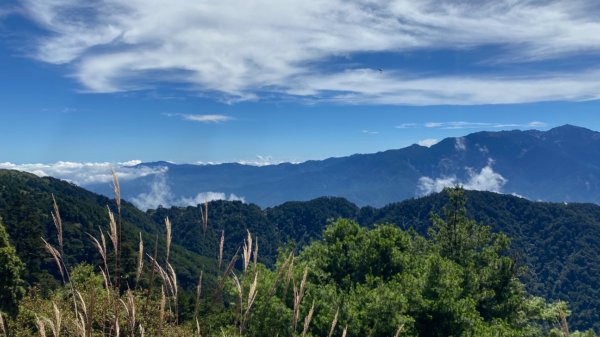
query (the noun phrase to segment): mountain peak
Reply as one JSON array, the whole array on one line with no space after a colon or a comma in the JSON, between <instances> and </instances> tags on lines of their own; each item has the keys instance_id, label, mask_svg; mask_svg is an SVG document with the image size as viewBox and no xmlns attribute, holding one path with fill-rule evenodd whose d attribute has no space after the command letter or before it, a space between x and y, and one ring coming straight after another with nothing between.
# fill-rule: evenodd
<instances>
[{"instance_id":1,"label":"mountain peak","mask_svg":"<svg viewBox=\"0 0 600 337\"><path fill-rule=\"evenodd\" d=\"M569 124L565 124L565 125L553 128L545 132L544 135L547 139L553 139L557 141L576 142L580 143L580 146L582 146L590 141L594 142L600 140L600 133L583 127L576 126Z\"/></svg>"},{"instance_id":2,"label":"mountain peak","mask_svg":"<svg viewBox=\"0 0 600 337\"><path fill-rule=\"evenodd\" d=\"M595 131L582 127L573 125L571 124L564 124L566 125L559 126L551 129L546 132L553 133L565 133L580 132L591 133L595 133Z\"/></svg>"}]
</instances>

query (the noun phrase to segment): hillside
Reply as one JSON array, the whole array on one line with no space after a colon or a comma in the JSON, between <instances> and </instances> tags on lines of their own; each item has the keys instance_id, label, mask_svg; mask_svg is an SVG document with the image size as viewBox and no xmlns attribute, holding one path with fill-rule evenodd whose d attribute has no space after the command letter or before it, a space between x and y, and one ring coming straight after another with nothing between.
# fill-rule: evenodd
<instances>
[{"instance_id":1,"label":"hillside","mask_svg":"<svg viewBox=\"0 0 600 337\"><path fill-rule=\"evenodd\" d=\"M107 205L115 211L114 201L66 182L52 178L40 178L31 174L7 170L0 170L0 215L20 258L26 265L24 279L29 285L55 286L59 276L51 257L44 248L41 238L45 238L50 242L56 245L56 230L51 217L52 202L51 195L55 195L63 222L66 262L70 266L82 262L97 263L99 256L87 234L97 236L100 228L106 233L108 225ZM141 232L148 247L152 247L157 234L159 239L159 249L164 250L164 230L162 222L158 223L125 201L122 206L123 226L122 243L124 269L134 270L139 234ZM200 268L210 269L215 263L177 246L173 250L173 264L177 266L183 284L194 284Z\"/></svg>"},{"instance_id":2,"label":"hillside","mask_svg":"<svg viewBox=\"0 0 600 337\"><path fill-rule=\"evenodd\" d=\"M360 208L345 199L325 197L305 202L288 202L278 206L264 209L252 204L237 202L216 201L208 204L208 229L205 234L201 228L200 207L172 208L161 208L143 213L125 201L123 208L124 230L124 255L128 265L133 266L138 231L142 231L147 248L152 247L153 238L158 234L160 248L162 252L164 232L162 221L166 215L173 221L173 244L172 262L184 287L193 286L200 268L213 275L221 230L225 233L225 259L231 257L240 246L248 229L258 238L261 261L272 267L279 247L289 245L295 247L297 251L310 242L320 237L327 223L337 218L356 219L362 226L369 227L379 223L393 223L404 229L413 228L424 235L430 225L430 214L439 213L448 199L444 192L423 198L407 200L380 208L366 207ZM573 204L533 202L516 197L487 192L467 192L469 216L512 237L512 254L527 270L523 279L530 292L554 300L568 300L574 313L569 323L576 328L593 327L599 329L600 296L596 286L600 281L600 207L592 204ZM50 215L52 192L56 195L65 225L65 247L69 265L80 261L98 262L98 257L86 233L97 233L99 226L106 230L106 204L113 208L115 202L71 184L51 178L40 178L29 174L3 170L0 174L0 214L20 258L28 265L24 277L29 284L51 284L57 276L53 262L42 246L40 236L54 242L56 233Z\"/></svg>"},{"instance_id":3,"label":"hillside","mask_svg":"<svg viewBox=\"0 0 600 337\"><path fill-rule=\"evenodd\" d=\"M389 203L439 190L441 186L460 182L473 189L498 191L509 194L518 194L532 200L600 203L600 133L571 125L565 125L546 131L529 130L525 131L478 132L457 138L447 138L428 148L417 145L370 154L357 154L352 156L311 161L298 164L282 164L258 167L238 164L196 165L161 162L139 164L137 168L163 168L160 173L123 182L125 197L130 200L150 191L153 186L165 193L164 200L175 206L187 200L191 200L207 192L223 193L227 197L232 195L264 207L270 207L289 201L309 200L322 196L343 197L358 205L381 207ZM84 186L93 191L110 196L112 192L105 184L92 184ZM140 202L138 206L155 208L159 205Z\"/></svg>"},{"instance_id":4,"label":"hillside","mask_svg":"<svg viewBox=\"0 0 600 337\"><path fill-rule=\"evenodd\" d=\"M523 278L527 287L532 293L554 300L565 300L569 302L574 313L570 323L575 327L600 329L600 293L596 286L600 281L600 206L589 204L574 204L534 202L517 197L488 192L467 191L467 209L470 217L483 224L491 226L493 230L506 233L512 240L512 254L526 270ZM216 232L224 228L226 235L226 251L234 252L243 235L240 231L247 227L255 232L261 245L265 245L265 249L261 248L263 260L268 263L274 259L274 248L292 242L298 249L312 240L319 238L328 221L340 217L355 219L363 226L386 223L395 224L404 229L413 229L425 235L431 225L430 214L441 214L443 206L448 202L445 192L426 197L395 203L379 209L370 207L360 208L342 198L320 198L306 202L290 202L261 211L257 206L233 202L213 202L209 204L209 218ZM174 219L186 219L182 228L193 228L198 221L199 209L194 207L174 208L148 211L158 222L165 214ZM194 240L201 237L185 231L175 233L175 241L200 254L204 246L216 241L212 238L207 242Z\"/></svg>"}]
</instances>

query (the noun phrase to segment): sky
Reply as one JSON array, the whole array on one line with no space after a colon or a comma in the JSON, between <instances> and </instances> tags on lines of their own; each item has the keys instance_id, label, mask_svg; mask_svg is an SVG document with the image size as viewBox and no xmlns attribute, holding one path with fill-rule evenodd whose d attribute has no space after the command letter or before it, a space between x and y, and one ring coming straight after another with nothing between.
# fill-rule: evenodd
<instances>
[{"instance_id":1,"label":"sky","mask_svg":"<svg viewBox=\"0 0 600 337\"><path fill-rule=\"evenodd\" d=\"M406 147L414 143L429 146L442 139L484 130L531 129L545 130L568 123L600 130L600 9L598 2L578 0L552 1L506 1L248 0L195 1L187 0L113 0L93 1L71 0L3 0L0 4L0 166L8 168L89 165L97 167L163 160L181 163L241 162L258 165L283 162L295 162Z\"/></svg>"}]
</instances>

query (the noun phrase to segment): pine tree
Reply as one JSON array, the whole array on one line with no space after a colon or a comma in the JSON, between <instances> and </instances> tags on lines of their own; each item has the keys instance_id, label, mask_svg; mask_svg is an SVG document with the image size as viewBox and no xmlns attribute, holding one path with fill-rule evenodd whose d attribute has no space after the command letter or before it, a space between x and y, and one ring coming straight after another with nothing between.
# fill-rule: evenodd
<instances>
[{"instance_id":1,"label":"pine tree","mask_svg":"<svg viewBox=\"0 0 600 337\"><path fill-rule=\"evenodd\" d=\"M24 268L24 265L16 254L15 248L10 244L8 235L0 218L0 312L4 312L13 315L17 313L19 300L23 297L24 293L23 281L21 278L21 274Z\"/></svg>"}]
</instances>

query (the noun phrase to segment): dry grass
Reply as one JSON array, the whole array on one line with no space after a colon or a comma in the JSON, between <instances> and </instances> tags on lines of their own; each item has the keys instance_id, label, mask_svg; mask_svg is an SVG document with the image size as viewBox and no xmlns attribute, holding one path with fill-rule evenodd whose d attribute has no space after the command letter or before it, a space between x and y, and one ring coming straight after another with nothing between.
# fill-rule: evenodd
<instances>
[{"instance_id":1,"label":"dry grass","mask_svg":"<svg viewBox=\"0 0 600 337\"><path fill-rule=\"evenodd\" d=\"M142 237L142 233L140 231L139 236L138 255L136 273L136 288L139 283L140 278L142 273L143 267L144 246Z\"/></svg>"},{"instance_id":2,"label":"dry grass","mask_svg":"<svg viewBox=\"0 0 600 337\"><path fill-rule=\"evenodd\" d=\"M305 316L304 326L302 334L302 337L305 337L307 333L314 313L315 305L315 300L313 299L312 305L306 317Z\"/></svg>"},{"instance_id":3,"label":"dry grass","mask_svg":"<svg viewBox=\"0 0 600 337\"><path fill-rule=\"evenodd\" d=\"M3 315L0 311L0 333L1 333L5 336L7 336L7 334L4 321Z\"/></svg>"},{"instance_id":4,"label":"dry grass","mask_svg":"<svg viewBox=\"0 0 600 337\"><path fill-rule=\"evenodd\" d=\"M126 293L126 301L120 300L126 312L127 320L129 327L130 331L135 331L136 325L136 306L134 298L133 293L130 289Z\"/></svg>"},{"instance_id":5,"label":"dry grass","mask_svg":"<svg viewBox=\"0 0 600 337\"><path fill-rule=\"evenodd\" d=\"M218 269L220 272L221 268L223 256L224 240L224 230L222 230L219 245L218 264Z\"/></svg>"},{"instance_id":6,"label":"dry grass","mask_svg":"<svg viewBox=\"0 0 600 337\"><path fill-rule=\"evenodd\" d=\"M244 272L248 272L247 271L249 265L252 252L252 247L253 239L251 234L247 229L247 237L245 241L244 241L242 253L243 258L243 262Z\"/></svg>"},{"instance_id":7,"label":"dry grass","mask_svg":"<svg viewBox=\"0 0 600 337\"><path fill-rule=\"evenodd\" d=\"M168 261L169 259L171 246L172 234L172 227L171 222L168 217L165 218L166 238L166 260Z\"/></svg>"},{"instance_id":8,"label":"dry grass","mask_svg":"<svg viewBox=\"0 0 600 337\"><path fill-rule=\"evenodd\" d=\"M206 233L208 226L208 201L206 198L204 204L204 209L201 208L202 222L203 228L203 232Z\"/></svg>"},{"instance_id":9,"label":"dry grass","mask_svg":"<svg viewBox=\"0 0 600 337\"><path fill-rule=\"evenodd\" d=\"M335 313L334 318L332 321L332 322L329 334L328 333L328 337L332 337L336 327L338 319L339 312L339 308L338 308Z\"/></svg>"},{"instance_id":10,"label":"dry grass","mask_svg":"<svg viewBox=\"0 0 600 337\"><path fill-rule=\"evenodd\" d=\"M39 332L40 337L46 337L46 330L44 320L37 316L36 317L36 325L38 329L38 334Z\"/></svg>"},{"instance_id":11,"label":"dry grass","mask_svg":"<svg viewBox=\"0 0 600 337\"><path fill-rule=\"evenodd\" d=\"M203 272L201 271L199 275L198 281L196 289L196 294L194 310L194 319L196 320L196 324L198 327L198 332L199 330L198 316L200 307L200 302L202 290L202 284Z\"/></svg>"},{"instance_id":12,"label":"dry grass","mask_svg":"<svg viewBox=\"0 0 600 337\"><path fill-rule=\"evenodd\" d=\"M569 327L567 322L566 315L565 311L561 308L558 309L559 317L559 325L560 331L563 337L568 337L570 336Z\"/></svg>"},{"instance_id":13,"label":"dry grass","mask_svg":"<svg viewBox=\"0 0 600 337\"><path fill-rule=\"evenodd\" d=\"M293 328L295 332L297 324L299 318L300 308L301 303L304 296L306 281L308 272L308 268L305 268L301 282L299 287L297 287L294 280L293 289Z\"/></svg>"},{"instance_id":14,"label":"dry grass","mask_svg":"<svg viewBox=\"0 0 600 337\"><path fill-rule=\"evenodd\" d=\"M46 248L56 263L64 285L69 284L71 288L69 295L73 298L73 311L61 301L60 306L53 302L51 307L43 307L46 316L39 315L35 321L40 336L45 337L49 332L53 337L74 335L84 337L99 336L112 337L121 335L134 337L147 335L156 336L203 336L200 315L203 280L203 272L199 272L192 320L179 330L179 304L178 275L169 260L172 246L172 222L165 217L166 236L165 241L165 259L160 263L158 257L158 236L155 242L153 256L145 253L143 236L140 231L135 271L135 288L121 292L119 282L121 270L120 257L122 252L121 229L121 203L119 182L116 174L113 170L113 180L117 209L115 214L107 204L108 228L106 232L112 245L112 253L108 248L104 229L100 228L98 236L86 233L103 261L98 265L105 289L89 288L78 288L70 281L69 272L63 257L63 224L56 199L52 196L52 216L57 232L58 248L42 238ZM222 295L225 302L228 294L222 292L227 280L233 280L239 306L233 326L239 331L239 336L245 335L257 298L264 296L269 300L285 282L285 295L291 282L293 283L293 329L295 336L297 324L300 319L300 308L305 295L308 271L306 267L298 285L293 278L294 256L291 252L278 269L273 283L261 292L258 264L259 245L257 240L247 229L247 237L223 269L224 242L225 238L223 229L219 241L217 268L220 273L209 309L213 308L216 300ZM304 318L302 336L307 336L315 310L315 300ZM202 225L205 232L208 224L208 202L201 208ZM149 262L148 283L145 289L140 289L144 275L144 259ZM242 258L243 273L237 275L233 272L238 257ZM157 299L152 290L155 277L162 282ZM0 335L8 336L2 315L0 317ZM335 329L338 317L336 312L329 337ZM138 310L136 299L143 300L144 305ZM206 325L207 335L211 335L212 326ZM114 254L114 267L108 260ZM102 294L97 302L96 297L97 290ZM220 334L227 335L231 333L221 329ZM187 331L183 335L176 331ZM252 262L252 272L248 271Z\"/></svg>"},{"instance_id":15,"label":"dry grass","mask_svg":"<svg viewBox=\"0 0 600 337\"><path fill-rule=\"evenodd\" d=\"M62 279L63 284L66 284L64 267L63 269L62 257L59 251L55 248L43 238L41 238L44 243L45 247L48 252L53 258L57 266Z\"/></svg>"},{"instance_id":16,"label":"dry grass","mask_svg":"<svg viewBox=\"0 0 600 337\"><path fill-rule=\"evenodd\" d=\"M395 337L399 337L401 334L404 328L404 324L401 324L398 328L394 336Z\"/></svg>"},{"instance_id":17,"label":"dry grass","mask_svg":"<svg viewBox=\"0 0 600 337\"><path fill-rule=\"evenodd\" d=\"M65 254L63 249L64 245L63 240L63 227L58 205L54 196L54 194L52 194L53 207L53 211L51 213L51 217L52 215L53 222L57 230L57 238L59 245L59 249L61 253L61 254Z\"/></svg>"},{"instance_id":18,"label":"dry grass","mask_svg":"<svg viewBox=\"0 0 600 337\"><path fill-rule=\"evenodd\" d=\"M108 214L109 220L109 238L110 238L113 245L113 249L116 257L117 256L118 256L119 248L119 241L118 228L117 223L115 219L114 214L109 207L108 205L107 207ZM118 259L116 258L114 263L117 263Z\"/></svg>"}]
</instances>

